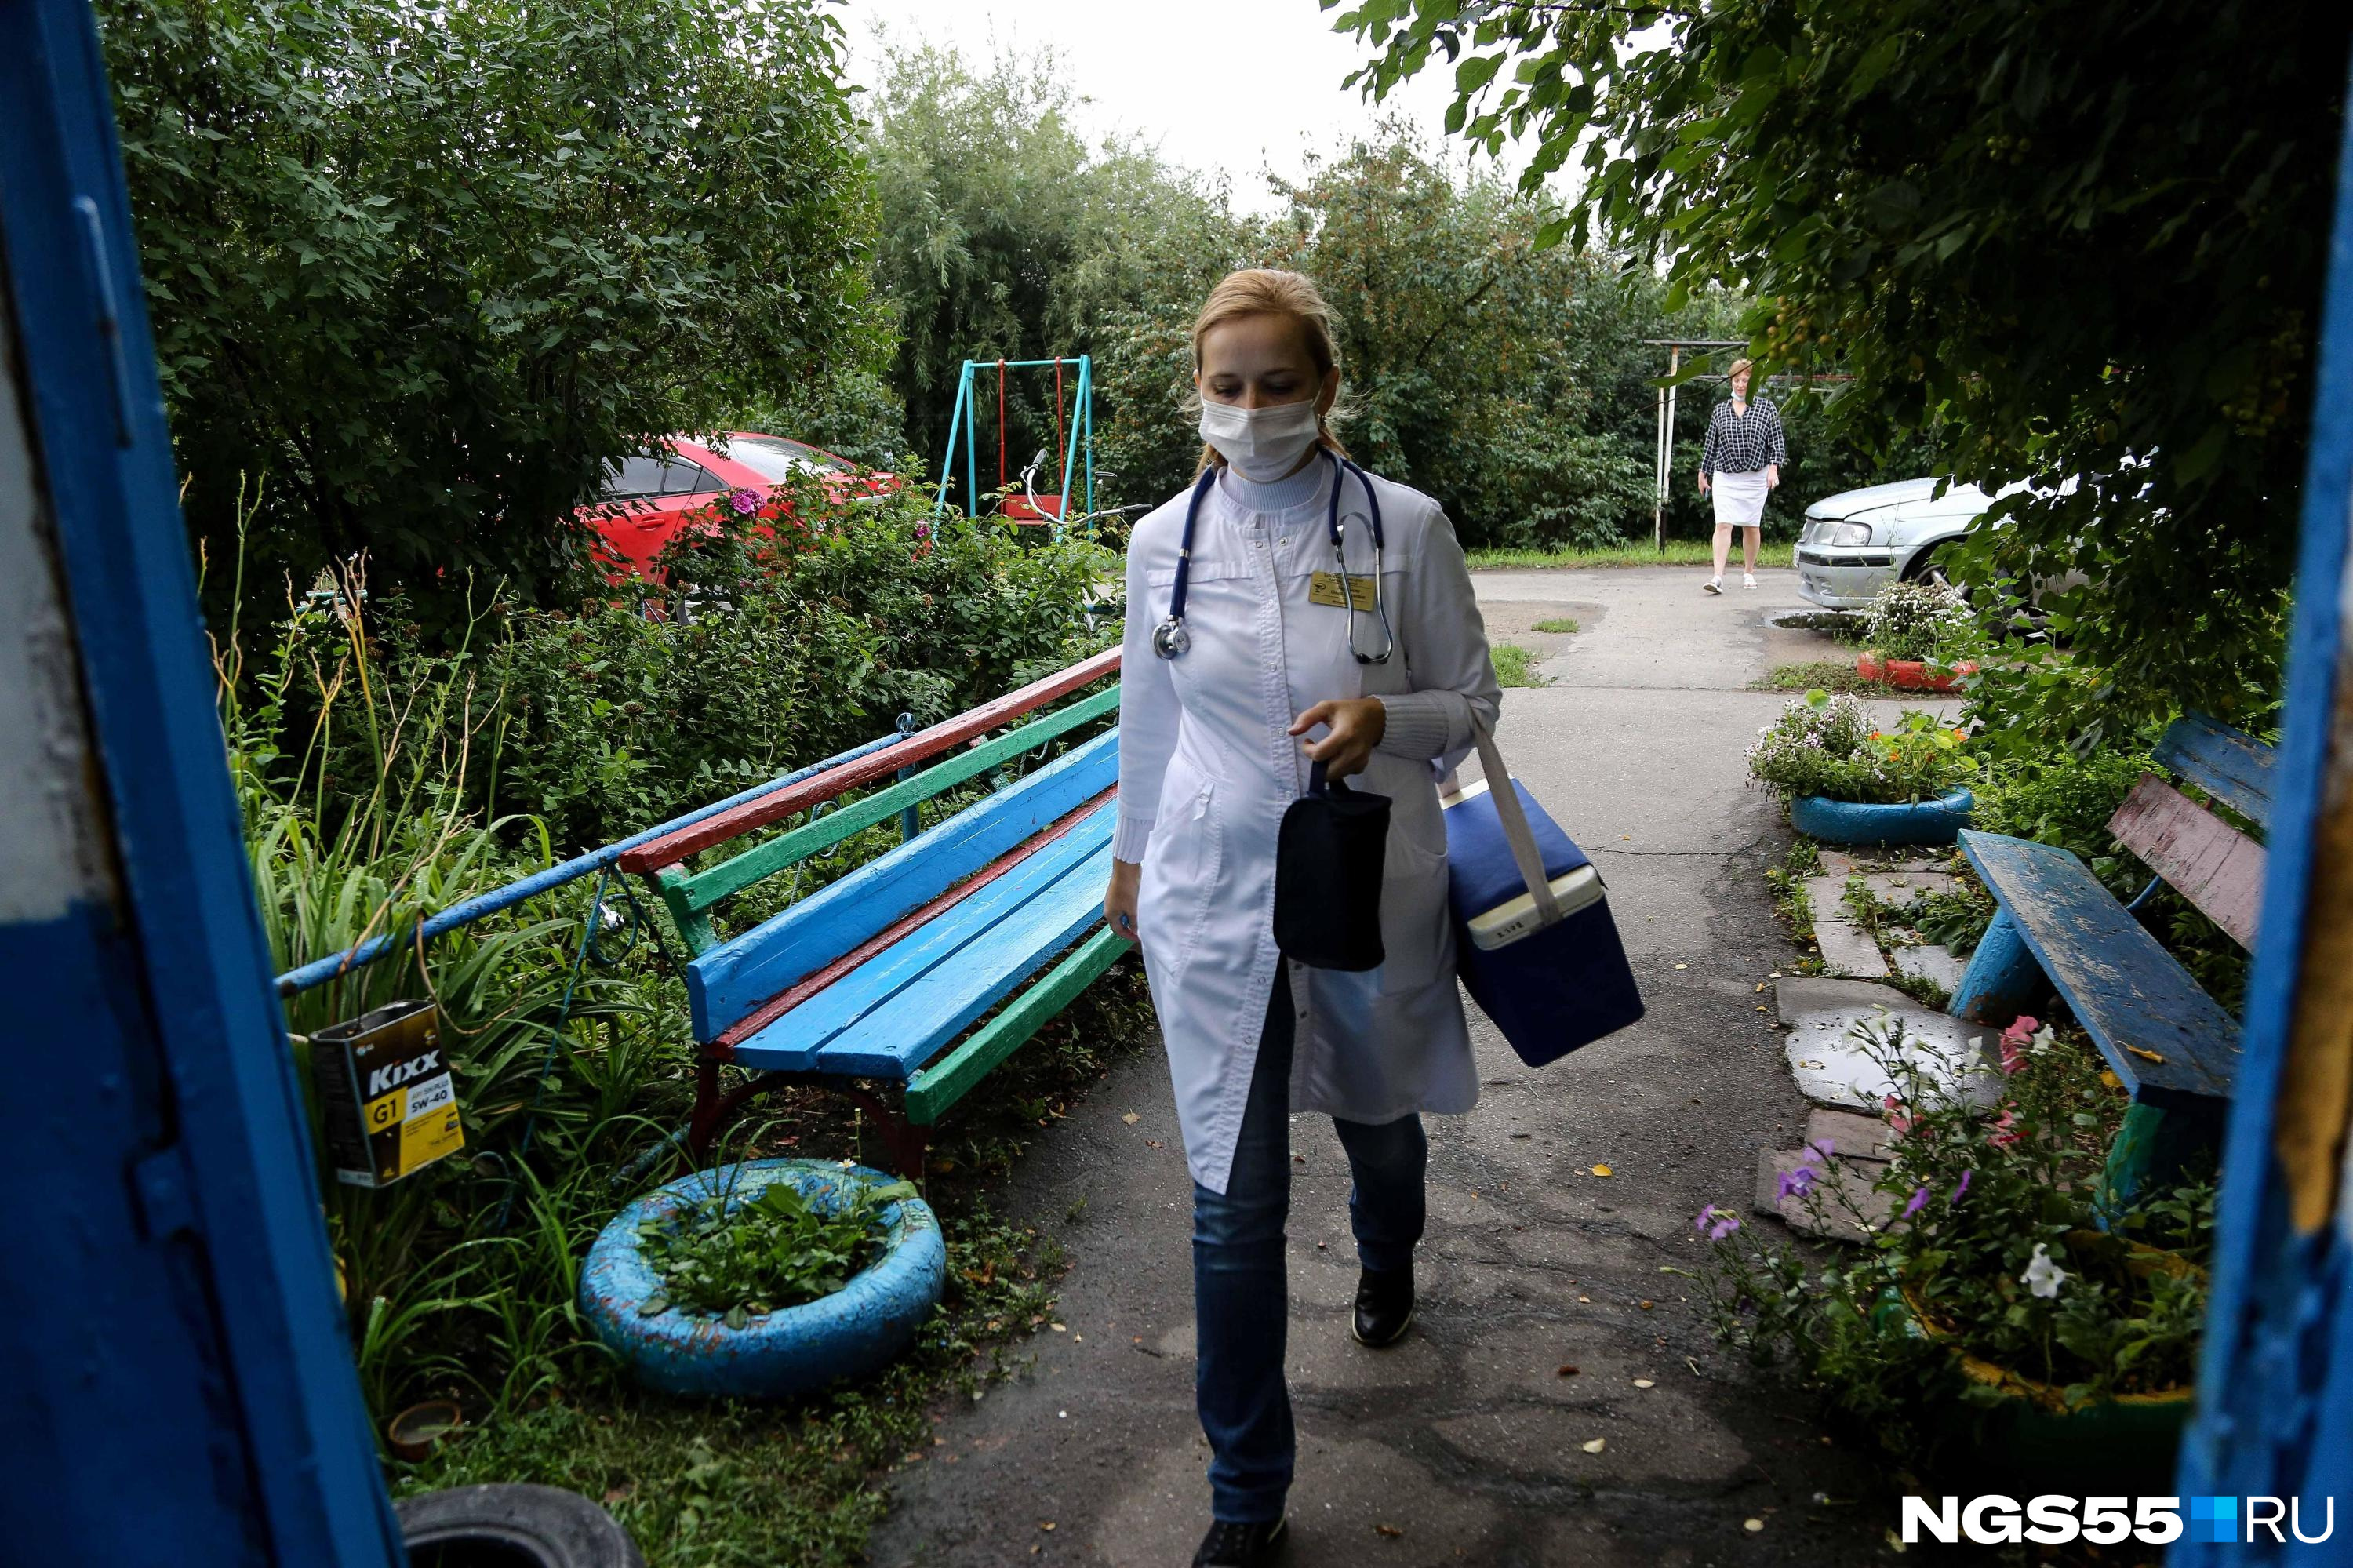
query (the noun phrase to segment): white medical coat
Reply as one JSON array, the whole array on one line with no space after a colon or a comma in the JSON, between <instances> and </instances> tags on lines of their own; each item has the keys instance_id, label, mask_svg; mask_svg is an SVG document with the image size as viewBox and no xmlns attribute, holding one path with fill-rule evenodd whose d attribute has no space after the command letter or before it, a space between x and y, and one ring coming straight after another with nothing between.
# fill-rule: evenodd
<instances>
[{"instance_id":1,"label":"white medical coat","mask_svg":"<svg viewBox=\"0 0 2353 1568\"><path fill-rule=\"evenodd\" d=\"M1290 1107L1377 1125L1412 1112L1465 1113L1476 1103L1478 1084L1456 980L1438 777L1472 744L1472 711L1493 726L1501 696L1463 556L1442 509L1420 493L1374 477L1385 534L1381 583L1397 648L1386 664L1359 665L1350 654L1348 609L1311 602L1311 574L1335 570L1326 514L1331 483L1340 482L1347 573L1367 577L1376 569L1363 487L1319 459L1325 479L1314 499L1271 514L1250 510L1213 484L1195 526L1186 618L1190 651L1171 661L1154 653L1151 634L1167 610L1190 489L1140 520L1128 546L1116 858L1142 863L1136 929L1168 1058L1191 1175L1210 1191L1225 1192L1280 955L1271 935L1276 835L1282 814L1308 783L1303 739L1286 733L1296 715L1319 701L1378 695L1388 714L1384 738L1356 785L1393 800L1380 916L1386 962L1369 972L1292 968L1293 998L1299 1010ZM1371 653L1381 642L1377 617L1356 616L1358 646Z\"/></svg>"}]
</instances>

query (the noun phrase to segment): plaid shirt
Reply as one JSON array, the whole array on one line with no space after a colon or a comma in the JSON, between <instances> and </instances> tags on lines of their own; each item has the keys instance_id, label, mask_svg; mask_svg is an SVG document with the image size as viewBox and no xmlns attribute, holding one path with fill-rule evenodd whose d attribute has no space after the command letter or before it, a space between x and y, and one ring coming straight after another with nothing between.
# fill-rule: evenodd
<instances>
[{"instance_id":1,"label":"plaid shirt","mask_svg":"<svg viewBox=\"0 0 2353 1568\"><path fill-rule=\"evenodd\" d=\"M1731 400L1719 403L1712 411L1700 469L1711 476L1717 472L1747 473L1788 463L1785 435L1777 409L1768 400L1750 400L1745 413L1736 413Z\"/></svg>"}]
</instances>

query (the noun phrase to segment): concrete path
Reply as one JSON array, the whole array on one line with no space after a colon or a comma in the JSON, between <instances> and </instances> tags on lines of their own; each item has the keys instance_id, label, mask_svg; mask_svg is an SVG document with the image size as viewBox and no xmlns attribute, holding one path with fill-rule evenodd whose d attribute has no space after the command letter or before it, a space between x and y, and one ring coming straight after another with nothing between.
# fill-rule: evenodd
<instances>
[{"instance_id":1,"label":"concrete path","mask_svg":"<svg viewBox=\"0 0 2353 1568\"><path fill-rule=\"evenodd\" d=\"M1514 769L1599 863L1650 1009L1643 1023L1535 1074L1473 1012L1484 1097L1470 1116L1431 1119L1430 1216L1419 1325L1402 1346L1375 1354L1350 1342L1344 1319L1356 1274L1345 1221L1346 1167L1327 1119L1295 1120L1290 1376L1302 1440L1290 1561L1301 1568L1441 1564L1855 1564L1878 1560L1895 1510L1874 1457L1839 1446L1793 1402L1715 1345L1693 1296L1694 1215L1711 1201L1746 1212L1760 1148L1795 1146L1806 1118L1758 984L1790 954L1761 879L1788 840L1776 803L1746 784L1743 749L1787 698L1743 689L1772 665L1831 656L1823 639L1766 627L1768 613L1800 607L1791 573L1768 570L1758 591L1704 598L1696 568L1482 573L1491 635L1535 650L1551 687L1507 692L1500 741ZM1064 1241L1071 1265L1029 1375L946 1415L930 1455L898 1473L893 1513L874 1538L874 1562L932 1568L1018 1563L1184 1565L1207 1522L1206 1452L1194 1415L1188 1191L1164 1063L1152 1052L1124 1065L1030 1153L1015 1188L1018 1209ZM1538 619L1577 619L1574 636L1523 635Z\"/></svg>"}]
</instances>

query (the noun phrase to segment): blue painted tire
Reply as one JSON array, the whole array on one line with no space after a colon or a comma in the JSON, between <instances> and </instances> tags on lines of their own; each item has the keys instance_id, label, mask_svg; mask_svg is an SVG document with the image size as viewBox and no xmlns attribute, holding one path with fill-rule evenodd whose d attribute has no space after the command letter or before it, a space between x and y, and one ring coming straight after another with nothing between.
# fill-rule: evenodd
<instances>
[{"instance_id":1,"label":"blue painted tire","mask_svg":"<svg viewBox=\"0 0 2353 1568\"><path fill-rule=\"evenodd\" d=\"M849 1183L886 1184L894 1179L872 1169L782 1158L721 1167L667 1184L629 1205L607 1224L589 1253L580 1287L580 1304L596 1335L646 1385L675 1394L775 1399L809 1393L839 1379L863 1376L903 1352L942 1297L947 1274L944 1243L935 1214L921 1199L903 1199L880 1212L887 1234L882 1255L839 1291L821 1299L763 1315L738 1330L713 1318L675 1307L649 1318L639 1306L661 1292L659 1281L642 1252L639 1228L712 1195L733 1181L735 1201L751 1200L774 1182L786 1181L820 1204Z\"/></svg>"},{"instance_id":2,"label":"blue painted tire","mask_svg":"<svg viewBox=\"0 0 2353 1568\"><path fill-rule=\"evenodd\" d=\"M1789 802L1788 815L1793 828L1817 840L1841 844L1926 845L1952 843L1969 821L1974 803L1970 790L1957 788L1936 799L1914 802L1882 804L1841 801L1817 795L1797 797Z\"/></svg>"}]
</instances>

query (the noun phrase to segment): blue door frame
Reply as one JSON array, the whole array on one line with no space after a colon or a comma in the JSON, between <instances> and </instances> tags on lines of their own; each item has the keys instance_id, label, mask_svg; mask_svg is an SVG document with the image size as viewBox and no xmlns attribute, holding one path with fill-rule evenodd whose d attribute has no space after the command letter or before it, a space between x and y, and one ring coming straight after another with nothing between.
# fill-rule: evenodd
<instances>
[{"instance_id":1,"label":"blue door frame","mask_svg":"<svg viewBox=\"0 0 2353 1568\"><path fill-rule=\"evenodd\" d=\"M12 1234L0 1254L0 1415L10 1455L0 1469L1 1560L44 1564L384 1568L403 1562L337 1302L314 1171L227 768L142 297L121 165L94 19L85 0L0 0L0 564L12 612L0 627L0 713L37 718L0 740L0 975L9 1018L0 1038L10 1109L0 1142L0 1187L11 1199Z\"/></svg>"},{"instance_id":2,"label":"blue door frame","mask_svg":"<svg viewBox=\"0 0 2353 1568\"><path fill-rule=\"evenodd\" d=\"M2171 1563L2353 1561L2353 1301L2348 1291L2353 1197L2346 1189L2347 1089L2353 1075L2353 648L2348 648L2348 532L2353 532L2353 137L2341 145L2327 284L2316 368L2314 428L2304 491L2296 599L2261 927L2249 986L2237 1090L2225 1147L2213 1281L2198 1415L2186 1438L2178 1485L2184 1499L2233 1499L2232 1544L2185 1539L2171 1548ZM2247 1498L2306 1499L2305 1531L2318 1534L2325 1498L2337 1501L2336 1534L2327 1548L2246 1538Z\"/></svg>"}]
</instances>

